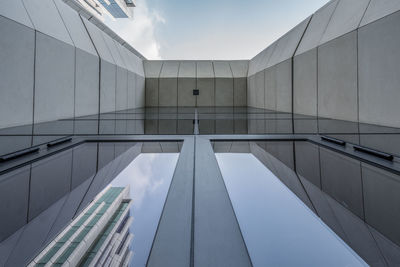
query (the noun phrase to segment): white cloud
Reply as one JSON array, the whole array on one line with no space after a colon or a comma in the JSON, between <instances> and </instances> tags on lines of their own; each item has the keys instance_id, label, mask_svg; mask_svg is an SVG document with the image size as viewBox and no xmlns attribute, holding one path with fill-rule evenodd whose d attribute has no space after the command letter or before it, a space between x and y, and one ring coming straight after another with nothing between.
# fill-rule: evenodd
<instances>
[{"instance_id":1,"label":"white cloud","mask_svg":"<svg viewBox=\"0 0 400 267\"><path fill-rule=\"evenodd\" d=\"M115 31L120 36L148 59L161 59L160 52L160 45L155 36L155 28L158 23L166 24L166 20L155 10L151 10L149 9L145 0L137 1L137 5L134 9L134 20L126 19L117 19L105 18L105 24Z\"/></svg>"}]
</instances>

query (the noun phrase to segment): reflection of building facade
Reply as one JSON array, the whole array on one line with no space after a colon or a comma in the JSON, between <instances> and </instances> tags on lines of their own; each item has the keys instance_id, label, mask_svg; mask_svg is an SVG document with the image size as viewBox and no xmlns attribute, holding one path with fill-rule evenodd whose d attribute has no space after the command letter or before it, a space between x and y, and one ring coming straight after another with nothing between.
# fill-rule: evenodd
<instances>
[{"instance_id":1,"label":"reflection of building facade","mask_svg":"<svg viewBox=\"0 0 400 267\"><path fill-rule=\"evenodd\" d=\"M99 18L106 14L114 18L133 18L133 9L136 5L135 6L135 1L131 0L63 0L66 2L76 2L83 6L87 10L95 16Z\"/></svg>"},{"instance_id":2,"label":"reflection of building facade","mask_svg":"<svg viewBox=\"0 0 400 267\"><path fill-rule=\"evenodd\" d=\"M129 212L132 201L129 197L129 187L106 187L93 201L90 205L86 208L35 258L29 266L34 266L57 265L62 266L66 265L71 266L128 266L132 256L132 252L129 248L133 235L128 231L133 219Z\"/></svg>"}]
</instances>

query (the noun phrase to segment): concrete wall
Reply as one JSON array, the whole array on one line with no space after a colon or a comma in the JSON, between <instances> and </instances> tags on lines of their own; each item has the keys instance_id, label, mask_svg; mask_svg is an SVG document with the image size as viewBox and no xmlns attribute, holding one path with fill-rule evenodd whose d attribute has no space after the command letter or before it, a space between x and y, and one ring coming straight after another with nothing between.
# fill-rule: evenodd
<instances>
[{"instance_id":1,"label":"concrete wall","mask_svg":"<svg viewBox=\"0 0 400 267\"><path fill-rule=\"evenodd\" d=\"M309 17L257 55L249 62L248 85L249 85L248 92L248 106L258 108L273 110L283 112L292 112L292 93L293 75L292 71L293 67L293 56L308 25L311 17Z\"/></svg>"},{"instance_id":2,"label":"concrete wall","mask_svg":"<svg viewBox=\"0 0 400 267\"><path fill-rule=\"evenodd\" d=\"M243 106L247 106L247 83L248 61L162 61L152 60L143 62L146 76L146 106L151 107L183 107L206 106L211 107L215 106L222 107ZM199 96L193 96L193 89L199 89Z\"/></svg>"},{"instance_id":3,"label":"concrete wall","mask_svg":"<svg viewBox=\"0 0 400 267\"><path fill-rule=\"evenodd\" d=\"M400 60L398 50L400 43L398 26L400 22L400 1L392 0L381 1L377 0L332 0L320 9L310 18L301 23L252 59L249 64L248 83L248 107L263 108L283 112L291 112L299 114L396 127L400 127L400 107L397 103L400 96L399 86L400 82L399 78ZM283 66L285 61L288 66ZM264 95L264 101L260 100Z\"/></svg>"},{"instance_id":4,"label":"concrete wall","mask_svg":"<svg viewBox=\"0 0 400 267\"><path fill-rule=\"evenodd\" d=\"M3 3L0 12L0 35L8 37L0 39L0 129L34 124L33 133L39 133L51 121L81 117L98 114L99 112L109 112L140 107L144 107L144 73L142 61L142 57L132 48L98 21L84 13L73 9L61 0L8 0ZM63 134L73 133L73 123L58 121L54 128L60 129Z\"/></svg>"}]
</instances>

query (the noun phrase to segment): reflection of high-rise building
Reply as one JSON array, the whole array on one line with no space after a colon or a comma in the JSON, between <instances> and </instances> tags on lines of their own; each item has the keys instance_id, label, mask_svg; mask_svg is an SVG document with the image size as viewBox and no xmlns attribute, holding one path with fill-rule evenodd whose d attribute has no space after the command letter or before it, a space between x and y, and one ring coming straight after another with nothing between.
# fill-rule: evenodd
<instances>
[{"instance_id":1,"label":"reflection of high-rise building","mask_svg":"<svg viewBox=\"0 0 400 267\"><path fill-rule=\"evenodd\" d=\"M129 186L126 187L108 187L99 194L86 209L85 209L33 260L29 266L43 266L47 264L64 266L65 263L69 266L128 266L133 253L129 248L133 235L128 231L133 219L130 215L130 208L132 201L129 197Z\"/></svg>"},{"instance_id":2,"label":"reflection of high-rise building","mask_svg":"<svg viewBox=\"0 0 400 267\"><path fill-rule=\"evenodd\" d=\"M133 9L136 5L134 0L63 0L68 3L73 4L78 3L84 7L87 10L100 19L104 13L114 18L133 18Z\"/></svg>"}]
</instances>

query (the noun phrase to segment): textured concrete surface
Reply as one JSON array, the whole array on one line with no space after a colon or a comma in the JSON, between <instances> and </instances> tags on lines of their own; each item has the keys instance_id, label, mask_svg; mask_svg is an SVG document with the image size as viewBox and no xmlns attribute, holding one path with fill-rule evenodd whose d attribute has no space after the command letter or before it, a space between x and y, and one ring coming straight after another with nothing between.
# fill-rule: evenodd
<instances>
[{"instance_id":1,"label":"textured concrete surface","mask_svg":"<svg viewBox=\"0 0 400 267\"><path fill-rule=\"evenodd\" d=\"M311 18L310 17L300 23L287 33L279 39L273 53L271 57L268 61L268 67L273 66L277 64L292 58L304 33L305 30Z\"/></svg>"},{"instance_id":2,"label":"textured concrete surface","mask_svg":"<svg viewBox=\"0 0 400 267\"><path fill-rule=\"evenodd\" d=\"M266 70L265 71L265 108L269 110L276 110L277 106L276 104L277 102L277 86L276 73L277 69L276 67L272 67Z\"/></svg>"},{"instance_id":3,"label":"textured concrete surface","mask_svg":"<svg viewBox=\"0 0 400 267\"><path fill-rule=\"evenodd\" d=\"M12 127L22 125L31 124L33 116L32 112L33 106L34 72L35 35L32 29L0 16L0 32L1 36L7 36L7 38L0 38L0 128Z\"/></svg>"},{"instance_id":4,"label":"textured concrete surface","mask_svg":"<svg viewBox=\"0 0 400 267\"><path fill-rule=\"evenodd\" d=\"M0 15L6 18L8 18L28 27L33 28L33 27L32 23L24 6L22 0L3 0L2 3L2 7L0 10Z\"/></svg>"},{"instance_id":5,"label":"textured concrete surface","mask_svg":"<svg viewBox=\"0 0 400 267\"><path fill-rule=\"evenodd\" d=\"M323 45L318 48L318 116L353 121L358 121L357 92L357 32L354 31Z\"/></svg>"},{"instance_id":6,"label":"textured concrete surface","mask_svg":"<svg viewBox=\"0 0 400 267\"><path fill-rule=\"evenodd\" d=\"M399 26L400 20L400 13L398 12L387 17L372 23L360 29L358 37L359 48L358 52L359 60L358 64L359 74L359 118L361 122L397 127L400 127L400 107L398 101L400 98L400 92L399 88L400 80L399 70L400 66L400 53L397 51L400 46L400 30Z\"/></svg>"},{"instance_id":7,"label":"textured concrete surface","mask_svg":"<svg viewBox=\"0 0 400 267\"><path fill-rule=\"evenodd\" d=\"M365 26L365 25L382 18L400 10L400 2L396 0L371 0L371 1L360 24L360 27Z\"/></svg>"},{"instance_id":8,"label":"textured concrete surface","mask_svg":"<svg viewBox=\"0 0 400 267\"><path fill-rule=\"evenodd\" d=\"M59 13L53 0L22 0L32 22L34 26L34 28L42 33L50 36L68 44L73 45L72 41L69 34Z\"/></svg>"},{"instance_id":9,"label":"textured concrete surface","mask_svg":"<svg viewBox=\"0 0 400 267\"><path fill-rule=\"evenodd\" d=\"M255 107L260 108L264 108L265 106L265 88L264 81L265 83L264 71L262 71L255 74Z\"/></svg>"},{"instance_id":10,"label":"textured concrete surface","mask_svg":"<svg viewBox=\"0 0 400 267\"><path fill-rule=\"evenodd\" d=\"M74 47L58 40L38 32L36 35L36 51L35 74L35 94L34 99L35 103L34 114L34 122L37 123L66 118L70 118L74 117L74 95L75 65L75 54Z\"/></svg>"},{"instance_id":11,"label":"textured concrete surface","mask_svg":"<svg viewBox=\"0 0 400 267\"><path fill-rule=\"evenodd\" d=\"M54 1L63 21L72 40L75 47L85 51L97 57L97 53L92 42L80 17L78 13L77 13L61 0L54 0Z\"/></svg>"},{"instance_id":12,"label":"textured concrete surface","mask_svg":"<svg viewBox=\"0 0 400 267\"><path fill-rule=\"evenodd\" d=\"M291 59L290 59L276 65L276 110L284 112L292 112L292 63Z\"/></svg>"},{"instance_id":13,"label":"textured concrete surface","mask_svg":"<svg viewBox=\"0 0 400 267\"><path fill-rule=\"evenodd\" d=\"M339 1L340 0L334 0L336 1L331 1L317 11L313 16L307 28L296 52L296 56L297 55L301 54L309 50L317 47L324 33L332 15Z\"/></svg>"},{"instance_id":14,"label":"textured concrete surface","mask_svg":"<svg viewBox=\"0 0 400 267\"><path fill-rule=\"evenodd\" d=\"M76 47L76 51L75 88L75 116L77 117L95 114L99 112L99 61L98 57L77 48Z\"/></svg>"},{"instance_id":15,"label":"textured concrete surface","mask_svg":"<svg viewBox=\"0 0 400 267\"><path fill-rule=\"evenodd\" d=\"M146 72L146 105L155 107L160 106L184 107L203 106L246 106L247 100L247 77L249 64L247 60L239 60L235 61L145 61L144 65ZM197 97L193 96L193 89L199 89L199 94Z\"/></svg>"},{"instance_id":16,"label":"textured concrete surface","mask_svg":"<svg viewBox=\"0 0 400 267\"><path fill-rule=\"evenodd\" d=\"M180 63L178 78L178 106L196 106L196 98L193 94L193 90L196 89L196 61L184 61Z\"/></svg>"},{"instance_id":17,"label":"textured concrete surface","mask_svg":"<svg viewBox=\"0 0 400 267\"><path fill-rule=\"evenodd\" d=\"M293 63L293 94L294 108L293 112L297 114L301 114L315 116L317 115L317 49L313 49L309 51L299 55L294 58Z\"/></svg>"},{"instance_id":18,"label":"textured concrete surface","mask_svg":"<svg viewBox=\"0 0 400 267\"><path fill-rule=\"evenodd\" d=\"M325 43L338 37L357 29L366 10L369 4L370 0L356 0L358 1L350 0L340 0L333 14L321 40L320 43L321 44Z\"/></svg>"},{"instance_id":19,"label":"textured concrete surface","mask_svg":"<svg viewBox=\"0 0 400 267\"><path fill-rule=\"evenodd\" d=\"M233 95L234 101L234 106L237 107L242 107L247 106L247 78L234 78L234 97Z\"/></svg>"}]
</instances>

